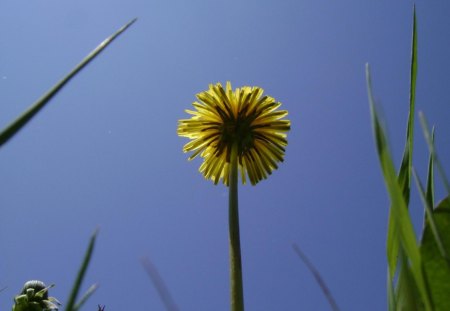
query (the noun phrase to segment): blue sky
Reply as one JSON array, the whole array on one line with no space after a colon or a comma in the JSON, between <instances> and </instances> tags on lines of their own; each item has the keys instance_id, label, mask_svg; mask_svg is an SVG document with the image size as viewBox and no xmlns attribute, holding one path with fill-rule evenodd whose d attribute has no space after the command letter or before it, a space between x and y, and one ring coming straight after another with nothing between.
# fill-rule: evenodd
<instances>
[{"instance_id":1,"label":"blue sky","mask_svg":"<svg viewBox=\"0 0 450 311\"><path fill-rule=\"evenodd\" d=\"M139 259L147 255L154 262L181 310L229 310L227 190L223 185L214 186L197 172L200 159L189 162L181 147L188 141L176 135L177 120L188 116L183 111L190 108L196 94L207 89L209 83L232 81L232 86L257 85L281 102L292 123L284 164L267 179L255 187L244 185L239 190L245 304L248 310L329 310L327 302L309 271L290 248L296 242L320 270L342 310L386 310L386 281L385 238L389 203L379 169L371 131L364 70L366 61L371 64L374 94L383 111L397 165L402 153L408 104L412 1L141 1L108 1L4 0L0 2L0 126L5 126L75 65L102 40L135 16L139 21L68 85L24 130L0 151L0 207L0 287L8 286L0 295L0 308L7 309L25 281L35 279L57 284L50 294L65 302L91 233L98 227L101 231L84 286L99 282L100 288L88 302L85 310L96 310L97 303L107 305L106 310L165 310ZM418 52L417 109L424 111L430 123L436 125L436 144L447 173L450 169L450 96L447 76L450 69L450 43L448 39L450 5L449 1L417 1L419 48ZM427 153L420 127L416 126L415 164L421 177L425 176ZM420 229L423 210L414 191L411 210L416 227Z\"/></svg>"}]
</instances>

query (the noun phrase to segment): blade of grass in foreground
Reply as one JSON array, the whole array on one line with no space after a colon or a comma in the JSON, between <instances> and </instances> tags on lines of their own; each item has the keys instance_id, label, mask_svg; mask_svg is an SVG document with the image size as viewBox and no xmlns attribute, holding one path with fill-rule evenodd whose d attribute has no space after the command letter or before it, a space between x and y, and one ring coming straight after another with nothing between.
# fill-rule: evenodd
<instances>
[{"instance_id":1,"label":"blade of grass in foreground","mask_svg":"<svg viewBox=\"0 0 450 311\"><path fill-rule=\"evenodd\" d=\"M398 179L401 186L406 205L407 207L409 204L411 180L412 159L414 128L415 102L415 94L417 74L417 30L415 6L413 7L413 19L412 40L410 74L410 87L409 110L406 135L406 140L401 165L398 176ZM399 244L396 235L395 226L393 223L393 211L391 207L389 218L387 240L387 251L390 280L393 280L398 261Z\"/></svg>"},{"instance_id":2,"label":"blade of grass in foreground","mask_svg":"<svg viewBox=\"0 0 450 311\"><path fill-rule=\"evenodd\" d=\"M115 33L106 39L91 52L66 76L55 85L44 95L31 106L19 117L0 132L0 148L7 142L25 125L59 92L73 77L87 65L101 52L115 39L137 20L135 18L123 26Z\"/></svg>"},{"instance_id":3,"label":"blade of grass in foreground","mask_svg":"<svg viewBox=\"0 0 450 311\"><path fill-rule=\"evenodd\" d=\"M366 68L366 76L368 93L372 122L372 126L376 144L378 156L387 190L391 201L392 219L394 230L399 233L395 236L400 240L396 243L403 248L411 267L411 272L414 278L416 285L427 310L432 310L432 305L426 285L425 278L423 274L421 258L414 230L400 184L397 178L395 170L384 129L381 125L377 111L376 112L372 91L369 66L367 63Z\"/></svg>"},{"instance_id":4,"label":"blade of grass in foreground","mask_svg":"<svg viewBox=\"0 0 450 311\"><path fill-rule=\"evenodd\" d=\"M76 301L79 291L90 261L91 260L94 247L98 231L96 230L91 237L88 247L86 251L85 256L72 289L70 296L66 305L66 311L76 311ZM90 293L92 286L81 300L83 302L87 299L86 296L91 296L92 292ZM79 303L78 304L79 307L83 303Z\"/></svg>"},{"instance_id":5,"label":"blade of grass in foreground","mask_svg":"<svg viewBox=\"0 0 450 311\"><path fill-rule=\"evenodd\" d=\"M321 276L319 272L306 256L295 243L292 246L294 250L301 260L302 260L313 275L321 288L331 307L333 311L339 311L339 310L338 306L325 282Z\"/></svg>"},{"instance_id":6,"label":"blade of grass in foreground","mask_svg":"<svg viewBox=\"0 0 450 311\"><path fill-rule=\"evenodd\" d=\"M179 310L177 306L172 298L168 289L158 271L154 264L150 260L149 258L144 258L141 262L148 275L152 281L165 307L167 311L177 311Z\"/></svg>"}]
</instances>

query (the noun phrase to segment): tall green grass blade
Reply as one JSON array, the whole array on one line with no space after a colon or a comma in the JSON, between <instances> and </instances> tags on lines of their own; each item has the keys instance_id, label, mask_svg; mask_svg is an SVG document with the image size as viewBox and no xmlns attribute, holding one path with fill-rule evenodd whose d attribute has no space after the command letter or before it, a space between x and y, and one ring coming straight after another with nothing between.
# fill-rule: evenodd
<instances>
[{"instance_id":1,"label":"tall green grass blade","mask_svg":"<svg viewBox=\"0 0 450 311\"><path fill-rule=\"evenodd\" d=\"M437 246L441 254L441 256L448 259L449 258L447 253L444 247L442 242L441 235L438 230L436 225L435 222L433 214L433 207L429 205L429 203L426 196L424 188L414 169L413 173L422 202L425 208L427 224L429 225Z\"/></svg>"},{"instance_id":2,"label":"tall green grass blade","mask_svg":"<svg viewBox=\"0 0 450 311\"><path fill-rule=\"evenodd\" d=\"M75 311L76 302L80 289L83 280L87 270L90 261L92 257L93 252L98 231L96 230L91 237L90 241L83 260L82 264L78 273L75 281L65 309L67 311Z\"/></svg>"},{"instance_id":3,"label":"tall green grass blade","mask_svg":"<svg viewBox=\"0 0 450 311\"><path fill-rule=\"evenodd\" d=\"M436 151L432 137L432 135L430 135L428 123L426 119L424 114L420 111L419 113L419 117L423 132L430 151L431 155L433 158L437 168L439 174L442 180L448 195L450 195L450 184L446 176L445 172L439 159Z\"/></svg>"},{"instance_id":4,"label":"tall green grass blade","mask_svg":"<svg viewBox=\"0 0 450 311\"><path fill-rule=\"evenodd\" d=\"M318 270L301 250L296 244L293 244L293 248L296 253L299 257L305 264L315 278L321 289L328 301L333 311L339 311L339 308L331 293L331 292L323 279L320 274Z\"/></svg>"},{"instance_id":5,"label":"tall green grass blade","mask_svg":"<svg viewBox=\"0 0 450 311\"><path fill-rule=\"evenodd\" d=\"M409 204L411 179L411 175L413 147L415 104L415 94L417 74L417 28L415 7L414 5L413 12L412 45L411 50L410 81L409 111L406 134L406 141L404 149L403 156L398 176L398 179L401 186L406 205L407 207ZM388 225L387 246L388 261L391 280L394 277L398 260L398 240L396 237L396 233L395 226L392 221L393 213L392 209L390 209L389 221Z\"/></svg>"},{"instance_id":6,"label":"tall green grass blade","mask_svg":"<svg viewBox=\"0 0 450 311\"><path fill-rule=\"evenodd\" d=\"M450 266L449 261L442 256L433 233L429 221L425 227L421 245L421 252L423 260L423 264L428 280L431 296L433 300L435 311L445 311L449 310L450 302ZM442 243L446 252L450 254L450 196L447 196L433 211L434 220L438 231L441 235L442 239Z\"/></svg>"},{"instance_id":7,"label":"tall green grass blade","mask_svg":"<svg viewBox=\"0 0 450 311\"><path fill-rule=\"evenodd\" d=\"M90 53L66 76L56 84L44 95L39 99L14 121L0 132L0 148L7 142L35 116L69 81L86 66L115 39L137 20L135 18L122 27L116 32L101 43Z\"/></svg>"},{"instance_id":8,"label":"tall green grass blade","mask_svg":"<svg viewBox=\"0 0 450 311\"><path fill-rule=\"evenodd\" d=\"M372 91L369 65L366 65L366 76L371 115L372 125L378 156L387 190L391 201L392 219L393 224L398 232L397 236L401 248L402 246L411 266L411 272L414 278L416 285L427 310L432 310L432 305L426 285L422 269L422 265L420 253L416 241L416 237L414 231L405 201L402 189L397 178L391 155L389 150L386 136L376 111Z\"/></svg>"},{"instance_id":9,"label":"tall green grass blade","mask_svg":"<svg viewBox=\"0 0 450 311\"><path fill-rule=\"evenodd\" d=\"M415 94L417 74L417 33L416 16L415 7L414 5L413 16L413 24L412 47L411 57L410 74L410 90L409 111L406 135L406 141L403 156L399 173L399 181L402 187L404 198L407 205L409 204L410 192L411 178L412 158L413 148L414 126L415 104Z\"/></svg>"}]
</instances>

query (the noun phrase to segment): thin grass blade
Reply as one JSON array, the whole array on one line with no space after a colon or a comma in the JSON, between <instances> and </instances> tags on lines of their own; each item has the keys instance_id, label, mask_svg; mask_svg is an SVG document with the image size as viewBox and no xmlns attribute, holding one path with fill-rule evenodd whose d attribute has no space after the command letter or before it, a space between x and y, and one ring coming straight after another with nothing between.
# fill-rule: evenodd
<instances>
[{"instance_id":1,"label":"thin grass blade","mask_svg":"<svg viewBox=\"0 0 450 311\"><path fill-rule=\"evenodd\" d=\"M415 101L415 95L417 75L417 69L418 65L417 60L417 24L415 6L414 4L413 13L413 20L412 39L411 54L410 75L409 110L406 133L406 141L401 164L398 176L398 179L401 186L406 205L407 207L409 205L411 181L411 175L413 147L414 129ZM390 209L389 221L388 225L387 248L390 277L393 279L398 260L398 240L395 236L397 233L392 222L392 209Z\"/></svg>"},{"instance_id":2,"label":"thin grass blade","mask_svg":"<svg viewBox=\"0 0 450 311\"><path fill-rule=\"evenodd\" d=\"M329 289L324 280L321 276L318 270L296 244L291 245L298 256L304 263L313 275L315 278L321 289L328 301L333 311L339 311L339 308Z\"/></svg>"},{"instance_id":3,"label":"thin grass blade","mask_svg":"<svg viewBox=\"0 0 450 311\"><path fill-rule=\"evenodd\" d=\"M429 203L426 196L424 188L414 168L413 173L414 177L419 191L420 197L425 208L426 214L426 218L429 224L434 237L435 241L442 256L448 260L448 255L445 249L442 241L441 236L436 225L433 214L433 207L429 205Z\"/></svg>"},{"instance_id":4,"label":"thin grass blade","mask_svg":"<svg viewBox=\"0 0 450 311\"><path fill-rule=\"evenodd\" d=\"M450 195L450 184L447 178L444 170L438 157L434 144L433 140L432 135L430 135L428 123L424 114L420 111L419 112L419 117L423 132L430 151L431 155L433 158L440 176L447 192L447 195Z\"/></svg>"},{"instance_id":5,"label":"thin grass blade","mask_svg":"<svg viewBox=\"0 0 450 311\"><path fill-rule=\"evenodd\" d=\"M377 151L387 190L388 191L391 203L393 226L397 227L398 233L398 237L400 244L403 248L411 266L411 271L415 281L416 285L425 305L426 310L432 310L432 305L426 285L422 269L421 257L417 243L415 234L404 198L402 189L397 178L391 154L389 150L385 132L379 120L378 114L375 109L375 105L372 92L370 73L368 64L366 67L366 76L369 99L372 122L373 131L375 139Z\"/></svg>"},{"instance_id":6,"label":"thin grass blade","mask_svg":"<svg viewBox=\"0 0 450 311\"><path fill-rule=\"evenodd\" d=\"M388 305L388 311L397 311L396 304L397 306L395 293L393 282L391 280L390 275L388 270L387 281L387 287Z\"/></svg>"},{"instance_id":7,"label":"thin grass blade","mask_svg":"<svg viewBox=\"0 0 450 311\"><path fill-rule=\"evenodd\" d=\"M170 293L164 281L160 275L156 267L149 258L142 258L141 262L148 275L153 283L165 307L167 311L179 311L179 310Z\"/></svg>"},{"instance_id":8,"label":"thin grass blade","mask_svg":"<svg viewBox=\"0 0 450 311\"><path fill-rule=\"evenodd\" d=\"M428 169L426 187L426 198L429 205L429 206L434 207L434 159L431 153L430 154L428 164ZM434 144L435 131L434 127L432 129L431 140L434 146Z\"/></svg>"},{"instance_id":9,"label":"thin grass blade","mask_svg":"<svg viewBox=\"0 0 450 311\"><path fill-rule=\"evenodd\" d=\"M136 21L136 17L122 27L116 32L101 43L80 62L72 71L55 85L44 95L31 106L19 117L0 132L0 148L16 134L61 90L71 79L85 67L101 52L122 33Z\"/></svg>"},{"instance_id":10,"label":"thin grass blade","mask_svg":"<svg viewBox=\"0 0 450 311\"><path fill-rule=\"evenodd\" d=\"M75 311L76 300L83 280L90 262L94 248L96 239L99 230L96 230L91 237L89 244L87 249L81 266L78 273L66 306L66 311Z\"/></svg>"},{"instance_id":11,"label":"thin grass blade","mask_svg":"<svg viewBox=\"0 0 450 311\"><path fill-rule=\"evenodd\" d=\"M73 309L75 311L77 311L81 309L81 308L84 304L94 293L98 288L98 284L94 284L89 287L89 288L83 295L79 301L76 304Z\"/></svg>"}]
</instances>

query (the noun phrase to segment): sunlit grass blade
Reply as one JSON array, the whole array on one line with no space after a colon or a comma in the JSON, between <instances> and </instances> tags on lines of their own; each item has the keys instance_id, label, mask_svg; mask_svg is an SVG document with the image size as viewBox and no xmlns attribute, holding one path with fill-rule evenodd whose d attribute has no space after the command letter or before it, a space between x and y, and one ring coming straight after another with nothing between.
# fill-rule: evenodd
<instances>
[{"instance_id":1,"label":"sunlit grass blade","mask_svg":"<svg viewBox=\"0 0 450 311\"><path fill-rule=\"evenodd\" d=\"M433 140L432 135L430 135L428 123L426 119L424 114L420 111L419 113L419 117L423 132L430 151L431 155L433 158L439 174L442 180L448 195L450 195L450 184L447 178L444 170L438 157L434 144Z\"/></svg>"},{"instance_id":2,"label":"sunlit grass blade","mask_svg":"<svg viewBox=\"0 0 450 311\"><path fill-rule=\"evenodd\" d=\"M71 72L56 84L44 95L32 105L21 115L4 129L0 133L0 148L7 142L39 112L71 79L87 65L115 39L137 20L135 18L122 27L116 32L101 43L80 62Z\"/></svg>"},{"instance_id":3,"label":"sunlit grass blade","mask_svg":"<svg viewBox=\"0 0 450 311\"><path fill-rule=\"evenodd\" d=\"M413 173L422 202L425 208L426 214L426 220L429 224L433 234L435 241L442 256L443 257L447 259L449 258L444 248L442 241L441 236L436 226L433 214L433 207L429 205L429 203L426 196L424 188L414 169Z\"/></svg>"},{"instance_id":4,"label":"sunlit grass blade","mask_svg":"<svg viewBox=\"0 0 450 311\"><path fill-rule=\"evenodd\" d=\"M82 282L86 273L89 263L92 257L93 252L98 231L96 230L91 237L89 244L87 249L81 266L78 273L75 281L65 309L67 311L75 311L76 300L78 296Z\"/></svg>"},{"instance_id":5,"label":"sunlit grass blade","mask_svg":"<svg viewBox=\"0 0 450 311\"><path fill-rule=\"evenodd\" d=\"M413 152L414 123L415 107L415 96L417 73L417 28L415 7L414 5L413 12L412 42L411 53L410 76L409 112L407 124L406 139L402 160L398 175L398 179L401 186L406 205L407 207L409 204L411 181L412 156ZM387 247L388 260L390 277L393 279L397 265L398 259L398 239L394 236L397 234L392 221L392 209L390 209L389 221L388 224Z\"/></svg>"},{"instance_id":6,"label":"sunlit grass blade","mask_svg":"<svg viewBox=\"0 0 450 311\"><path fill-rule=\"evenodd\" d=\"M411 266L411 271L417 286L419 292L427 310L431 310L432 306L422 269L421 257L417 243L415 233L405 201L402 190L397 178L391 154L389 150L385 131L381 125L375 106L374 99L373 99L369 66L367 64L366 69L366 76L372 123L372 125L377 151L384 179L391 203L393 225L397 228L399 243L403 248Z\"/></svg>"},{"instance_id":7,"label":"sunlit grass blade","mask_svg":"<svg viewBox=\"0 0 450 311\"><path fill-rule=\"evenodd\" d=\"M141 262L148 275L153 283L165 307L167 311L177 311L179 310L170 293L165 283L154 264L153 264L149 258L142 258Z\"/></svg>"},{"instance_id":8,"label":"sunlit grass blade","mask_svg":"<svg viewBox=\"0 0 450 311\"><path fill-rule=\"evenodd\" d=\"M74 306L73 310L76 311L80 310L81 308L84 304L93 294L98 288L98 284L94 284L89 287L89 288L83 295L76 305Z\"/></svg>"},{"instance_id":9,"label":"sunlit grass blade","mask_svg":"<svg viewBox=\"0 0 450 311\"><path fill-rule=\"evenodd\" d=\"M331 293L331 292L317 269L307 257L296 244L291 245L298 256L304 263L313 275L315 278L321 289L328 301L333 311L339 311L339 310L338 306Z\"/></svg>"}]
</instances>

